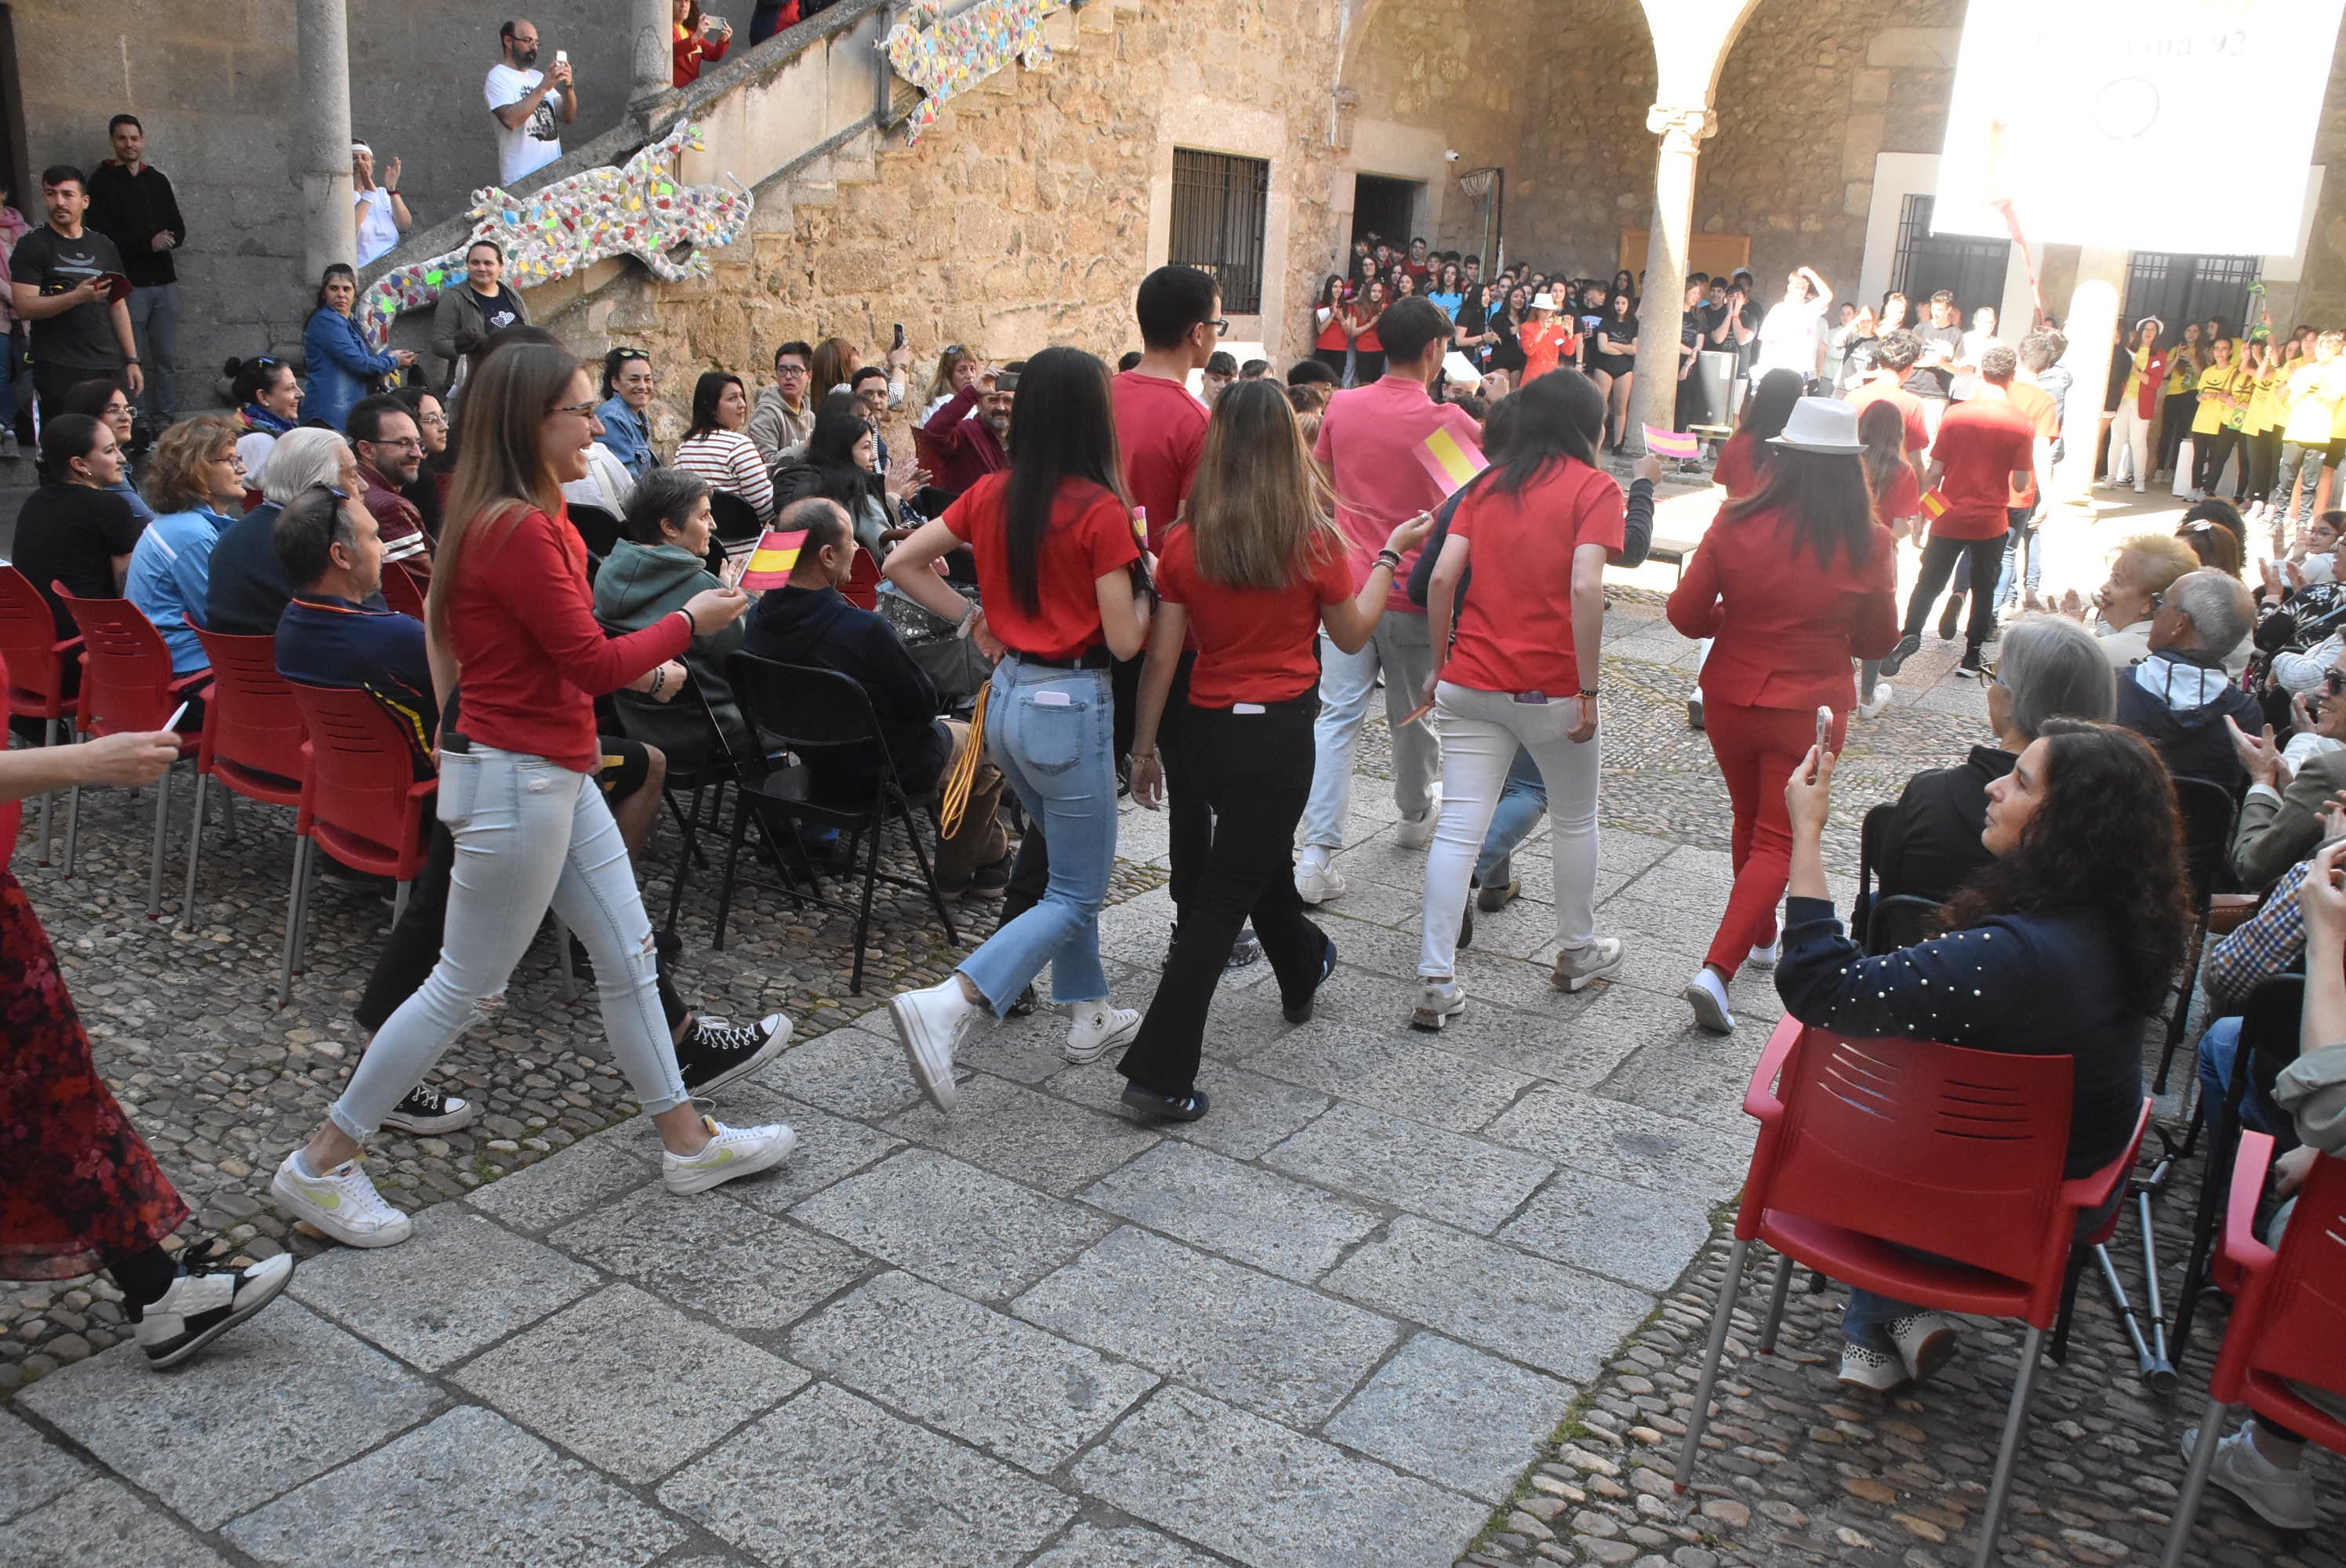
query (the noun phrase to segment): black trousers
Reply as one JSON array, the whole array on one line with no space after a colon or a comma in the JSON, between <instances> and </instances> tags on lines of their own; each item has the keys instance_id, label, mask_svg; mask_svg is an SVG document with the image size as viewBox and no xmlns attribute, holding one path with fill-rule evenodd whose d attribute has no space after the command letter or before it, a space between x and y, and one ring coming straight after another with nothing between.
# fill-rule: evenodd
<instances>
[{"instance_id":1,"label":"black trousers","mask_svg":"<svg viewBox=\"0 0 2346 1568\"><path fill-rule=\"evenodd\" d=\"M2170 471L2175 468L2181 441L2188 434L2197 408L2197 399L2181 393L2171 397L2162 396L2163 414L2157 438L2156 466L2158 470Z\"/></svg>"},{"instance_id":2,"label":"black trousers","mask_svg":"<svg viewBox=\"0 0 2346 1568\"><path fill-rule=\"evenodd\" d=\"M2239 449L2240 466L2234 496L2236 502L2245 502L2249 484L2250 455L2241 432L2232 428L2220 428L2211 434L2198 437L2193 487L2205 494L2219 480L2226 462L2236 447Z\"/></svg>"},{"instance_id":3,"label":"black trousers","mask_svg":"<svg viewBox=\"0 0 2346 1568\"><path fill-rule=\"evenodd\" d=\"M1173 950L1137 1035L1121 1060L1120 1070L1129 1080L1162 1094L1179 1095L1192 1087L1198 1064L1207 1013L1238 933L1250 918L1285 1001L1301 1002L1317 985L1325 937L1307 917L1293 883L1292 843L1312 782L1318 693L1311 691L1257 714L1191 707L1165 756L1169 768L1174 748L1185 754L1182 768L1214 818L1204 862L1184 906Z\"/></svg>"},{"instance_id":4,"label":"black trousers","mask_svg":"<svg viewBox=\"0 0 2346 1568\"><path fill-rule=\"evenodd\" d=\"M2281 444L2280 429L2275 427L2247 437L2247 467L2249 473L2248 497L2253 501L2263 501L2269 498L2274 487Z\"/></svg>"},{"instance_id":5,"label":"black trousers","mask_svg":"<svg viewBox=\"0 0 2346 1568\"><path fill-rule=\"evenodd\" d=\"M2004 537L2002 534L1984 540L1953 540L1933 535L1924 545L1918 580L1909 603L1903 633L1918 636L1938 596L1945 589L1960 558L1968 557L1968 585L1972 596L1966 628L1967 646L1975 649L1984 645L1994 626L1994 596L2003 559Z\"/></svg>"}]
</instances>

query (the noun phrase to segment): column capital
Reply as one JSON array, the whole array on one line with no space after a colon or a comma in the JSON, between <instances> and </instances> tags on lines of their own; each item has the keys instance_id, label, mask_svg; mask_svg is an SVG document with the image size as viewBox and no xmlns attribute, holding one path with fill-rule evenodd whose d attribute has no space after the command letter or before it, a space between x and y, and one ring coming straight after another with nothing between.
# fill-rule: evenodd
<instances>
[{"instance_id":1,"label":"column capital","mask_svg":"<svg viewBox=\"0 0 2346 1568\"><path fill-rule=\"evenodd\" d=\"M1706 107L1682 107L1656 104L1648 108L1646 123L1648 131L1663 137L1665 148L1673 150L1689 152L1696 150L1698 141L1715 136L1718 127L1715 112Z\"/></svg>"}]
</instances>

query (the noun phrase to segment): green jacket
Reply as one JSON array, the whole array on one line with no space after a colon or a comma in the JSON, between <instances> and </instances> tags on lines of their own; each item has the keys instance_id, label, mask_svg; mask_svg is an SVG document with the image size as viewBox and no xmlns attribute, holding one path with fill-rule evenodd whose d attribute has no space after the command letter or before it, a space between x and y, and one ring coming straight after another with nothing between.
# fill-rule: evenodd
<instances>
[{"instance_id":1,"label":"green jacket","mask_svg":"<svg viewBox=\"0 0 2346 1568\"><path fill-rule=\"evenodd\" d=\"M697 765L718 758L708 714L714 713L736 758L753 756L754 744L724 675L724 658L744 646L745 616L713 634L695 636L683 657L693 687L666 703L624 688L614 695L622 723L631 738L659 748L675 765ZM645 545L622 538L601 565L595 583L595 612L601 624L617 632L633 632L680 609L695 594L722 586L702 559L674 545Z\"/></svg>"}]
</instances>

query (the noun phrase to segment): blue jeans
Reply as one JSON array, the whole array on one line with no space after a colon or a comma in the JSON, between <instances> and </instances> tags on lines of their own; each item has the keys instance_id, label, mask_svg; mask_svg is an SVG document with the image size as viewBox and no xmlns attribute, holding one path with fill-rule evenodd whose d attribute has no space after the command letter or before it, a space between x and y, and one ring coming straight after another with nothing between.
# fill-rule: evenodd
<instances>
[{"instance_id":1,"label":"blue jeans","mask_svg":"<svg viewBox=\"0 0 2346 1568\"><path fill-rule=\"evenodd\" d=\"M2005 538L1994 602L1999 612L2013 602L2016 560L2025 548L2026 559L2023 581L2026 596L2037 596L2042 585L2042 557L2035 544L2041 512L2038 506L2007 508L2011 525Z\"/></svg>"},{"instance_id":2,"label":"blue jeans","mask_svg":"<svg viewBox=\"0 0 2346 1568\"><path fill-rule=\"evenodd\" d=\"M582 941L592 958L603 1017L614 1056L645 1113L655 1115L687 1102L658 991L653 938L628 854L595 779L542 758L477 746L470 751L442 753L437 811L456 846L440 959L429 977L382 1024L329 1116L344 1133L363 1141L475 1017L476 1003L503 990L550 907Z\"/></svg>"},{"instance_id":3,"label":"blue jeans","mask_svg":"<svg viewBox=\"0 0 2346 1568\"><path fill-rule=\"evenodd\" d=\"M177 282L134 289L128 305L145 377L144 404L149 415L149 427L158 431L177 419L176 383L180 304Z\"/></svg>"},{"instance_id":4,"label":"blue jeans","mask_svg":"<svg viewBox=\"0 0 2346 1568\"><path fill-rule=\"evenodd\" d=\"M1404 816L1419 817L1429 808L1441 765L1440 745L1426 721L1405 725L1400 722L1416 708L1433 670L1429 623L1425 615L1388 611L1359 653L1346 655L1323 635L1321 639L1321 710L1315 727L1314 781L1302 820L1302 844L1333 852L1343 848L1358 738L1381 669L1385 678L1384 698L1392 736L1395 803Z\"/></svg>"},{"instance_id":5,"label":"blue jeans","mask_svg":"<svg viewBox=\"0 0 2346 1568\"><path fill-rule=\"evenodd\" d=\"M1477 885L1492 885L1500 866L1536 825L1547 808L1547 790L1536 762L1528 749L1519 746L1508 770L1474 871Z\"/></svg>"},{"instance_id":6,"label":"blue jeans","mask_svg":"<svg viewBox=\"0 0 2346 1568\"><path fill-rule=\"evenodd\" d=\"M986 722L988 754L1043 833L1049 850L1049 880L1042 901L1006 922L958 967L1000 1016L1047 962L1052 966L1052 997L1060 1003L1101 1001L1109 993L1099 955L1097 921L1114 863L1117 803L1113 753L1113 701L1108 670L1064 670L1005 657L994 670Z\"/></svg>"},{"instance_id":7,"label":"blue jeans","mask_svg":"<svg viewBox=\"0 0 2346 1568\"><path fill-rule=\"evenodd\" d=\"M2242 1018L2236 1016L2218 1019L2206 1029L2198 1046L2198 1075L2212 1146L2222 1146L2231 1136L2231 1117L2226 1107L2229 1085L2239 1062ZM2286 1145L2295 1142L2294 1125L2251 1080L2244 1085L2239 1110L2238 1123L2248 1129L2273 1135Z\"/></svg>"},{"instance_id":8,"label":"blue jeans","mask_svg":"<svg viewBox=\"0 0 2346 1568\"><path fill-rule=\"evenodd\" d=\"M1885 1355L1895 1354L1895 1347L1886 1329L1895 1319L1923 1308L1877 1293L1852 1287L1843 1313L1842 1330L1845 1343L1867 1345ZM2128 1196L2128 1185L2122 1180L2107 1203L2097 1210L2078 1213L2074 1234L2080 1238L2096 1229ZM1901 1246L1896 1249L1920 1259L1933 1259L1939 1257L1923 1249Z\"/></svg>"}]
</instances>

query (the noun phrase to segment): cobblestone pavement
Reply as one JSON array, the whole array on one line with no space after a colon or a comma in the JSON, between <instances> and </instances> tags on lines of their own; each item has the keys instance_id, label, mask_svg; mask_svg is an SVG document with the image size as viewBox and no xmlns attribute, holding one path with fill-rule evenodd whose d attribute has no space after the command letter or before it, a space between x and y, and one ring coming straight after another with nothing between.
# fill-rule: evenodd
<instances>
[{"instance_id":1,"label":"cobblestone pavement","mask_svg":"<svg viewBox=\"0 0 2346 1568\"><path fill-rule=\"evenodd\" d=\"M491 1113L466 1135L381 1141L372 1164L389 1196L423 1211L406 1247L310 1257L292 1297L178 1373L156 1377L119 1350L120 1313L102 1282L12 1288L1 1316L0 1433L0 1561L445 1562L515 1554L588 1563L1444 1564L1478 1536L1487 1560L1772 1560L1784 1550L1848 1561L1949 1560L1892 1511L1957 1537L1996 1412L1858 1413L1799 1355L1767 1369L1806 1385L1778 1390L1739 1365L1729 1395L1774 1400L1703 1478L1727 1490L1690 1525L1643 1493L1629 1451L1660 1431L1717 1208L1735 1189L1749 1145L1735 1106L1777 1005L1763 976L1738 982L1739 1035L1698 1037L1675 997L1725 896L1725 805L1680 704L1689 651L1627 587L1610 619L1603 925L1632 944L1621 979L1571 999L1546 986L1546 857L1524 857L1525 900L1482 922L1461 967L1474 1008L1440 1036L1405 1028L1422 858L1395 846L1373 729L1344 863L1354 891L1324 912L1344 963L1312 1025L1283 1028L1259 967L1230 977L1211 1014L1206 1121L1168 1131L1124 1120L1111 1066L1067 1067L1048 1014L994 1030L966 1052L962 1110L947 1120L917 1103L878 999L947 969L952 954L920 901L884 894L864 997L845 996L844 922L760 896L740 903L727 952L713 952L699 896L686 899L687 992L732 1017L790 1010L800 1042L760 1083L728 1093L722 1114L790 1120L802 1147L780 1174L681 1201L658 1188L655 1146L602 1056L591 1001L561 1002L543 942L507 1002L444 1058L440 1079ZM211 829L194 929L143 919L146 802L117 791L86 799L83 872L69 882L17 857L120 1095L200 1215L253 1254L320 1251L262 1202L268 1172L345 1076L360 1039L347 1013L388 911L353 890L321 892L316 951L288 1010L273 1005L286 830L276 814L246 806L235 845ZM1902 681L1914 698L1857 729L1843 770L1849 817L1975 738L1979 688L1940 679L1954 649L1932 643ZM1119 1000L1145 1003L1167 929L1160 820L1128 809L1103 942ZM2077 1422L2156 1476L2180 1470L2157 1444L2098 1406ZM2077 1356L2040 1406L2039 1441L2061 1441L2051 1408L2097 1355L2125 1382L2089 1307ZM2086 1508L2042 1499L2022 1495L2147 1551L2118 1502ZM2088 1497L2156 1483L2093 1470L2086 1441L2066 1443ZM1785 1349L1816 1351L1820 1304L1800 1299ZM392 1502L401 1524L380 1532L352 1498Z\"/></svg>"}]
</instances>

